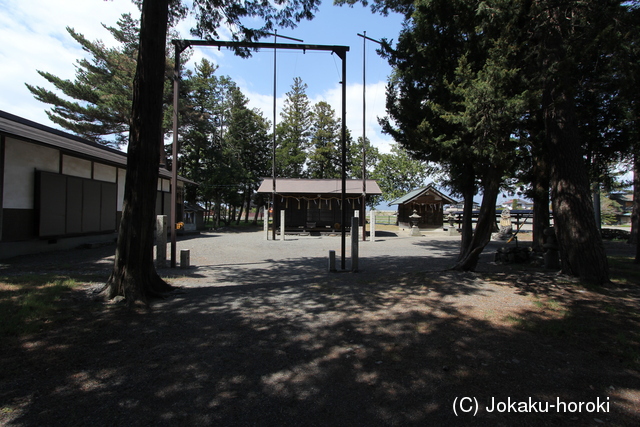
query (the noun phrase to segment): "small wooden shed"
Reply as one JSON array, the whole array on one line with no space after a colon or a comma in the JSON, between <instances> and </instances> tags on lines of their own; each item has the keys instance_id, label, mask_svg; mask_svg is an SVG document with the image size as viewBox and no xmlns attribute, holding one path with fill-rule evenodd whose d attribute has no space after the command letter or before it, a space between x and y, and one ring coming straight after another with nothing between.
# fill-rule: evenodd
<instances>
[{"instance_id":1,"label":"small wooden shed","mask_svg":"<svg viewBox=\"0 0 640 427\"><path fill-rule=\"evenodd\" d=\"M279 227L281 209L285 211L285 226L287 232L304 231L336 231L342 228L341 200L342 186L342 179L304 179L276 178L275 197L272 216L276 227ZM361 211L368 198L373 195L381 195L382 191L375 180L366 180L366 198L363 202L363 180L348 179L345 187L346 203L346 218L352 218L354 211ZM273 194L273 178L264 178L257 193Z\"/></svg>"},{"instance_id":2,"label":"small wooden shed","mask_svg":"<svg viewBox=\"0 0 640 427\"><path fill-rule=\"evenodd\" d=\"M398 205L398 225L400 229L411 228L411 222L409 217L413 214L414 210L420 216L417 226L420 228L438 228L443 226L444 220L444 205L454 205L458 202L438 190L431 184L426 186L416 189L397 199L388 205Z\"/></svg>"},{"instance_id":3,"label":"small wooden shed","mask_svg":"<svg viewBox=\"0 0 640 427\"><path fill-rule=\"evenodd\" d=\"M192 204L184 201L184 210L183 214L184 228L186 231L201 230L205 229L204 219L205 209L197 204Z\"/></svg>"}]
</instances>

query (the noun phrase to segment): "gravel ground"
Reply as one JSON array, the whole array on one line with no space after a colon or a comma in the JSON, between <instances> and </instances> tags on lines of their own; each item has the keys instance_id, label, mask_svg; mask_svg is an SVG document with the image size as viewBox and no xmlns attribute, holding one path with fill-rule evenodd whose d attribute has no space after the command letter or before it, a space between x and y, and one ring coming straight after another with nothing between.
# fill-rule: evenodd
<instances>
[{"instance_id":1,"label":"gravel ground","mask_svg":"<svg viewBox=\"0 0 640 427\"><path fill-rule=\"evenodd\" d=\"M328 251L335 250L340 265L340 237L292 236L285 241L264 241L260 232L227 231L180 239L178 249L191 249L190 269L159 269L160 274L179 288L170 297L131 311L117 304L106 304L80 297L65 318L38 334L1 343L0 352L0 424L15 426L121 425L302 426L513 425L640 426L640 375L636 363L640 327L638 286L596 290L583 289L569 278L533 267L508 266L492 263L494 251L504 242L491 242L474 274L443 271L455 261L460 239L435 232L419 237L381 233L377 242L360 242L360 272L328 273ZM113 246L18 258L0 264L0 274L50 273L83 274L105 279L111 269ZM491 409L495 402L505 402L501 411ZM87 283L83 295L100 285ZM630 252L623 244L609 248ZM477 414L461 412L472 407ZM524 407L510 402L529 402Z\"/></svg>"},{"instance_id":2,"label":"gravel ground","mask_svg":"<svg viewBox=\"0 0 640 427\"><path fill-rule=\"evenodd\" d=\"M286 275L288 283L327 277L329 251L335 251L337 269L342 271L341 236L305 236L287 235L285 241L275 240L265 240L262 232L234 232L222 234L210 233L179 241L177 246L178 258L181 249L190 249L191 268L185 272L189 279L185 285L191 286L199 282L210 283L210 278L214 278L217 283L238 283L274 280L280 282ZM357 277L362 278L376 277L390 272L405 273L419 271L441 271L453 265L459 250L460 238L447 236L443 231L425 232L422 237L411 237L406 233L398 233L379 231L375 242L367 241L358 243L359 263ZM352 268L350 236L346 236L345 271L350 272ZM483 265L489 266L496 248L500 243L491 244L483 256ZM161 272L170 275L176 271L162 268Z\"/></svg>"}]
</instances>

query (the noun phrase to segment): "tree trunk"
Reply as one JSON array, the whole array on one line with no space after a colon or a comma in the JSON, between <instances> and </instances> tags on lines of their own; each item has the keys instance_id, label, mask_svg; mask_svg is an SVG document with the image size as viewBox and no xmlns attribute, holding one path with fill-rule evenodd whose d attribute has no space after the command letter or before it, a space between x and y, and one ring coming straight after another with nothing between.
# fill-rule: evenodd
<instances>
[{"instance_id":1,"label":"tree trunk","mask_svg":"<svg viewBox=\"0 0 640 427\"><path fill-rule=\"evenodd\" d=\"M463 216L461 226L461 240L460 253L457 262L461 261L469 248L472 241L473 233L473 199L476 193L475 184L475 178L472 171L468 171L470 174L463 190L464 205L463 206Z\"/></svg>"},{"instance_id":2,"label":"tree trunk","mask_svg":"<svg viewBox=\"0 0 640 427\"><path fill-rule=\"evenodd\" d=\"M561 84L551 88L544 88L543 105L545 109L545 126L548 137L548 154L549 158L552 201L555 230L561 252L562 272L576 276L589 283L602 284L609 282L608 262L602 239L596 223L587 175L577 130L573 100L567 93L566 85Z\"/></svg>"},{"instance_id":3,"label":"tree trunk","mask_svg":"<svg viewBox=\"0 0 640 427\"><path fill-rule=\"evenodd\" d=\"M601 228L602 223L601 206L601 197L600 184L601 183L597 182L592 184L592 204L594 212L594 218L598 229L601 233L602 226Z\"/></svg>"},{"instance_id":4,"label":"tree trunk","mask_svg":"<svg viewBox=\"0 0 640 427\"><path fill-rule=\"evenodd\" d=\"M244 211L244 202L242 202L239 207L239 210L237 209L236 208L237 212L235 220L236 221L236 225L239 225L242 218L242 215Z\"/></svg>"},{"instance_id":5,"label":"tree trunk","mask_svg":"<svg viewBox=\"0 0 640 427\"><path fill-rule=\"evenodd\" d=\"M549 214L549 206L550 198L548 170L546 163L543 156L539 155L534 159L533 168L533 201L534 205L533 210L533 251L542 252L545 241L544 230L550 227Z\"/></svg>"},{"instance_id":6,"label":"tree trunk","mask_svg":"<svg viewBox=\"0 0 640 427\"><path fill-rule=\"evenodd\" d=\"M250 187L247 187L245 192L246 196L246 205L245 218L244 220L245 224L249 224L249 215L251 211L251 201L252 191ZM257 224L257 211L254 216L253 225Z\"/></svg>"},{"instance_id":7,"label":"tree trunk","mask_svg":"<svg viewBox=\"0 0 640 427\"><path fill-rule=\"evenodd\" d=\"M499 193L502 176L501 169L494 167L487 174L483 180L483 197L479 216L472 239L464 252L452 270L465 271L475 271L480 255L490 240L496 216L496 201Z\"/></svg>"},{"instance_id":8,"label":"tree trunk","mask_svg":"<svg viewBox=\"0 0 640 427\"><path fill-rule=\"evenodd\" d=\"M134 88L123 208L113 270L105 288L108 297L123 296L129 306L138 300L147 302L149 297L158 296L173 289L158 276L153 261L153 243L155 231L155 211L160 155L160 145L157 141L162 141L162 109L165 62L165 46L168 12L168 0L144 0L142 8L142 15L140 33L140 46Z\"/></svg>"},{"instance_id":9,"label":"tree trunk","mask_svg":"<svg viewBox=\"0 0 640 427\"><path fill-rule=\"evenodd\" d=\"M219 197L217 197L215 201L215 229L216 229L220 228L221 212L221 201Z\"/></svg>"},{"instance_id":10,"label":"tree trunk","mask_svg":"<svg viewBox=\"0 0 640 427\"><path fill-rule=\"evenodd\" d=\"M555 232L561 254L562 272L579 277L586 282L601 284L609 282L608 263L601 236L595 220L589 182L577 125L573 92L575 68L571 62L567 37L571 30L572 22L566 18L566 9L562 7L563 3L559 2L547 10L548 17L543 36L539 67L544 78L542 86L542 106L545 130L545 151L550 171L550 182Z\"/></svg>"},{"instance_id":11,"label":"tree trunk","mask_svg":"<svg viewBox=\"0 0 640 427\"><path fill-rule=\"evenodd\" d=\"M640 148L636 148L634 152L633 165L633 204L631 220L631 231L629 239L629 243L636 245L635 263L640 263L640 244L638 236L640 228Z\"/></svg>"}]
</instances>

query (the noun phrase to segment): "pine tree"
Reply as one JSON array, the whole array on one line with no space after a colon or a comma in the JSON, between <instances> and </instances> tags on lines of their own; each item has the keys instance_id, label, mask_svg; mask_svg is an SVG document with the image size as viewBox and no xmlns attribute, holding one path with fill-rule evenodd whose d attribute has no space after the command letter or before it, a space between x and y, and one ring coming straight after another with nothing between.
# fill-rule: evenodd
<instances>
[{"instance_id":1,"label":"pine tree","mask_svg":"<svg viewBox=\"0 0 640 427\"><path fill-rule=\"evenodd\" d=\"M525 152L534 157L529 162L543 179L536 183L536 191L542 201L544 191L538 191L548 177L553 208L555 230L561 248L563 272L577 276L588 282L605 283L609 280L607 258L594 216L586 155L595 155L592 171L602 170L615 156L614 142L618 137L620 114L611 104L620 88L615 77L631 74L611 67L621 55L620 47L629 46L624 34L633 33L638 25L624 26L625 18L639 3L616 0L529 1L431 0L419 4L376 0L371 8L384 14L391 10L405 14L405 27L394 50L388 45L384 50L395 70L387 96L387 106L390 116L385 128L415 156L438 162L456 178L458 189L465 194L465 210L476 181L482 185L485 197L494 193L503 172L500 157L491 158L500 151L511 153L516 160ZM515 114L529 94L528 110ZM515 76L506 80L508 86L492 76ZM480 242L466 242L464 228L462 249ZM506 132L503 124L516 132L517 138ZM486 235L488 229L480 226L481 218L476 229ZM478 107L483 106L488 114L484 120ZM620 150L631 152L627 141ZM482 131L489 131L490 138L482 137ZM357 0L340 0L352 4Z\"/></svg>"},{"instance_id":2,"label":"pine tree","mask_svg":"<svg viewBox=\"0 0 640 427\"><path fill-rule=\"evenodd\" d=\"M510 35L509 31L513 18L509 10L487 9L485 2L433 0L415 10L400 36L396 48L387 52L387 56L395 71L387 92L387 110L390 116L383 121L384 129L415 157L435 162L450 173L449 186L464 197L466 213L470 213L477 184L482 188L483 198L480 217L474 230L471 226L470 215L466 215L459 260L456 269L465 270L475 269L479 255L489 241L495 218L495 202L505 175L513 169L517 145L511 138L519 117L524 113L523 88L518 84L517 71L514 65L517 49L502 34Z\"/></svg>"},{"instance_id":3,"label":"pine tree","mask_svg":"<svg viewBox=\"0 0 640 427\"><path fill-rule=\"evenodd\" d=\"M282 120L276 127L277 142L276 155L276 173L278 177L293 178L303 178L307 176L305 168L310 141L310 133L312 113L309 106L310 102L306 94L307 85L303 83L301 78L296 77L286 98L281 116Z\"/></svg>"},{"instance_id":4,"label":"pine tree","mask_svg":"<svg viewBox=\"0 0 640 427\"><path fill-rule=\"evenodd\" d=\"M53 106L51 110L46 112L53 122L72 132L95 142L118 147L126 141L131 119L132 85L135 72L139 32L139 22L133 19L130 14L123 14L116 27L102 26L121 44L115 48L107 48L101 40L89 41L83 35L68 27L67 31L75 41L79 43L85 51L90 54L92 58L78 60L75 66L76 70L75 80L65 80L45 71L38 70L39 74L55 87L64 97L41 86L26 85L38 100Z\"/></svg>"},{"instance_id":5,"label":"pine tree","mask_svg":"<svg viewBox=\"0 0 640 427\"><path fill-rule=\"evenodd\" d=\"M234 156L238 170L237 177L238 189L243 191L243 202L246 207L246 214L248 214L251 207L251 202L255 192L259 186L262 177L267 176L271 165L271 146L272 140L269 136L269 123L258 109L248 109L248 99L236 87L231 93L231 105L228 130L225 136L225 141ZM240 215L236 220L240 221Z\"/></svg>"},{"instance_id":6,"label":"pine tree","mask_svg":"<svg viewBox=\"0 0 640 427\"><path fill-rule=\"evenodd\" d=\"M321 179L332 178L336 179L341 177L341 128L340 119L336 118L335 112L327 102L322 101L314 105L312 114L311 137L310 135L311 144L309 152L308 165L308 174L310 178L317 178Z\"/></svg>"},{"instance_id":7,"label":"pine tree","mask_svg":"<svg viewBox=\"0 0 640 427\"><path fill-rule=\"evenodd\" d=\"M185 195L186 200L193 203L200 201L209 201L214 193L213 187L217 181L220 185L227 183L226 175L229 173L224 171L224 134L229 114L230 92L235 85L228 77L215 75L217 67L204 58L200 63L196 64L193 72L188 73L183 86L185 92L181 126L180 155L178 170L181 175L201 184L188 189Z\"/></svg>"}]
</instances>

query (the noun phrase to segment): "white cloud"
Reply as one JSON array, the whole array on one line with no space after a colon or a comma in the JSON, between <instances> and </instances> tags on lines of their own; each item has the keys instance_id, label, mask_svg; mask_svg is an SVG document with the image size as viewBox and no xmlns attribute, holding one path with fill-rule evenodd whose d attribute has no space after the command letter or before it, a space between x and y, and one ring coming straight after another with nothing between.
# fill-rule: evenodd
<instances>
[{"instance_id":1,"label":"white cloud","mask_svg":"<svg viewBox=\"0 0 640 427\"><path fill-rule=\"evenodd\" d=\"M0 19L0 61L3 65L2 79L0 81L0 109L37 122L57 127L49 121L44 111L48 106L36 100L23 83L47 87L51 87L35 70L47 71L61 78L72 79L75 73L74 62L87 55L74 40L70 37L65 28L70 26L90 40L101 39L109 46L113 42L110 35L100 24L115 25L122 13L131 12L134 17L139 17L139 12L130 0L86 0L81 2L72 0L62 0L54 2L47 0L6 0L2 2L4 9Z\"/></svg>"},{"instance_id":2,"label":"white cloud","mask_svg":"<svg viewBox=\"0 0 640 427\"><path fill-rule=\"evenodd\" d=\"M366 137L370 140L372 145L379 149L381 153L386 153L390 152L392 140L389 136L382 133L382 129L378 123L378 118L386 116L385 103L385 92L386 82L382 81L366 84ZM347 84L346 93L346 120L347 126L350 130L354 139L362 136L363 122L363 85L359 83ZM342 95L342 89L340 85L335 85L334 87L313 98L312 102L326 101L335 109L337 114L341 117Z\"/></svg>"}]
</instances>

